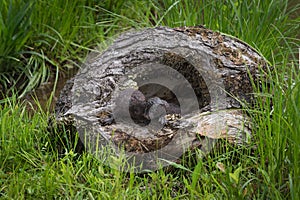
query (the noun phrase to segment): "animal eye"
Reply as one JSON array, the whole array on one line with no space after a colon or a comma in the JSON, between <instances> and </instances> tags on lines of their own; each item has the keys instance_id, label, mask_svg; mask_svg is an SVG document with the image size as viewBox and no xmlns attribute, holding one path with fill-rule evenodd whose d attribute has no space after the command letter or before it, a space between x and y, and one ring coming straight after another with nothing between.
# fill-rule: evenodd
<instances>
[{"instance_id":1,"label":"animal eye","mask_svg":"<svg viewBox=\"0 0 300 200\"><path fill-rule=\"evenodd\" d=\"M140 109L137 108L133 109L133 113L137 115L138 113L139 115L139 110Z\"/></svg>"}]
</instances>

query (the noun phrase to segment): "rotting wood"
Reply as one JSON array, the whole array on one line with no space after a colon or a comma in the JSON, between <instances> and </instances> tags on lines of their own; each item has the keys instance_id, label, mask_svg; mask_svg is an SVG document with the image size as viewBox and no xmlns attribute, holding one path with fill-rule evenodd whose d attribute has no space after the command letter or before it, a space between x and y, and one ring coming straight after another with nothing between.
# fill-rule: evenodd
<instances>
[{"instance_id":1,"label":"rotting wood","mask_svg":"<svg viewBox=\"0 0 300 200\"><path fill-rule=\"evenodd\" d=\"M244 144L251 136L251 123L249 117L241 111L241 101L251 105L255 101L251 81L258 82L267 70L268 65L265 59L256 51L247 44L233 37L198 26L194 27L169 28L165 27L151 28L123 34L105 51L91 62L84 66L82 70L72 79L65 86L56 105L56 120L60 123L73 125L80 129L88 130L89 134L80 137L86 139L85 143L91 151L98 145L105 145L111 142L115 145L124 147L126 152L135 157L138 164L143 163L147 169L154 169L158 166L154 163L153 151L163 159L174 161L187 149L198 147L206 151L210 150L204 138L216 139L227 138L229 142L236 144ZM156 97L181 107L181 116L174 112L165 116L165 123L158 129L152 130L134 123L124 123L115 119L121 112L114 112L118 106L116 95L129 88L141 91L147 99ZM157 77L157 72L152 65L168 66L183 76L194 92L197 102L197 109L181 104L188 102L190 97L184 99L184 95L176 96L186 90L186 82L169 86L163 77ZM132 98L130 94L122 93L122 100ZM152 78L151 83L145 81L145 75ZM101 139L99 143L95 142L101 134ZM160 70L165 68L156 68Z\"/></svg>"}]
</instances>

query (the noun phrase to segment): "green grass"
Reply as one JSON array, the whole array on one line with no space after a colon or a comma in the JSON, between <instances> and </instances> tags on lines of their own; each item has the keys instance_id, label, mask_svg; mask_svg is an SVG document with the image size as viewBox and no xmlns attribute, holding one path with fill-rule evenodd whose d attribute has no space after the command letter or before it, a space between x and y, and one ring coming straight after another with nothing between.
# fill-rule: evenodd
<instances>
[{"instance_id":1,"label":"green grass","mask_svg":"<svg viewBox=\"0 0 300 200\"><path fill-rule=\"evenodd\" d=\"M6 90L7 97L12 86L20 90L19 95L4 99L0 107L0 199L51 199L55 198L72 199L194 199L298 199L300 195L300 78L297 55L299 44L300 18L289 18L295 11L300 12L296 2L289 8L286 0L268 1L238 1L228 0L223 4L218 1L156 0L138 1L90 1L30 0L26 1L16 0L4 0L0 5L0 74L1 88ZM273 71L269 72L269 81L256 90L257 101L254 108L246 108L254 123L253 128L254 137L252 143L244 147L233 148L225 142L221 143L220 148L201 159L197 152L190 152L194 155L185 157L183 164L145 174L124 173L110 168L89 153L77 154L72 146L65 149L64 155L60 156L53 140L59 140L47 131L49 111L45 112L40 109L31 116L22 102L18 98L47 79L50 73L70 67L77 67L91 49L107 46L115 35L132 28L153 27L163 25L172 27L197 25L204 24L209 28L235 36L258 49L273 65ZM60 132L62 137L67 133Z\"/></svg>"}]
</instances>

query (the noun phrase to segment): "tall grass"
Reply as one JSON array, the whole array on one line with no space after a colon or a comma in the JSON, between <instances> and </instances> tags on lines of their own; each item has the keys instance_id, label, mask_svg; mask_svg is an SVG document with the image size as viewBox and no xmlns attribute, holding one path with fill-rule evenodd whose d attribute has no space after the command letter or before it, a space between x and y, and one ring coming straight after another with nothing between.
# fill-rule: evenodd
<instances>
[{"instance_id":1,"label":"tall grass","mask_svg":"<svg viewBox=\"0 0 300 200\"><path fill-rule=\"evenodd\" d=\"M260 158L258 170L258 175L262 177L265 185L264 187L265 197L271 194L275 198L286 198L297 199L300 193L299 186L300 177L299 168L300 144L299 136L300 132L299 122L300 116L300 105L299 97L300 93L299 88L300 79L299 68L293 65L289 65L287 62L289 58L287 57L282 65L276 65L274 62L274 74L270 84L263 87L263 93L258 94L257 109L252 111L254 115L253 118L255 122L256 126L255 130L258 150L256 155ZM288 71L288 74L282 72L282 68L286 68L291 67Z\"/></svg>"},{"instance_id":2,"label":"tall grass","mask_svg":"<svg viewBox=\"0 0 300 200\"><path fill-rule=\"evenodd\" d=\"M298 87L299 83L299 72L293 67L287 79L286 74L282 73L282 68L288 67L287 62L279 66L274 63L273 79L270 82L258 89L259 93L257 93L257 104L254 109L249 110L255 125L254 130L255 145L257 148L255 152L255 157L258 158L255 176L261 178L259 185L261 187L259 192L262 199L269 197L280 199L287 199L285 198L297 199L297 197L300 193L298 183L294 184L294 183L299 181L299 160L294 158L300 156L299 146L300 147L299 135L300 131L299 126L299 101L297 101L299 97Z\"/></svg>"},{"instance_id":3,"label":"tall grass","mask_svg":"<svg viewBox=\"0 0 300 200\"><path fill-rule=\"evenodd\" d=\"M93 7L95 3L90 1L65 1L53 0L49 1L37 0L24 1L16 0L2 0L0 7L0 40L0 79L1 87L7 94L14 88L14 92L23 91L18 95L22 96L27 92L31 90L47 80L49 73L55 71L58 66L62 70L70 67L75 68L79 67L86 54L107 37L109 31L105 30L110 26L105 25L105 16L98 9ZM102 22L97 25L97 20Z\"/></svg>"},{"instance_id":4,"label":"tall grass","mask_svg":"<svg viewBox=\"0 0 300 200\"><path fill-rule=\"evenodd\" d=\"M22 62L24 60L22 51L24 50L24 47L29 39L32 35L31 25L30 21L30 17L32 10L32 3L25 3L22 1L9 1L1 2L0 7L0 71L0 80L4 87L8 87L12 86L14 79L20 78L20 73L29 71L26 65L26 63Z\"/></svg>"},{"instance_id":5,"label":"tall grass","mask_svg":"<svg viewBox=\"0 0 300 200\"><path fill-rule=\"evenodd\" d=\"M253 142L245 147L232 147L225 142L218 144L219 148L203 158L197 151L186 157L180 165L174 163L170 168L144 174L123 173L106 166L99 160L86 152L79 156L72 145L65 149L65 154L60 159L52 136L47 131L49 113L38 110L33 116L29 116L25 106L17 100L16 96L0 105L0 199L44 199L48 198L83 199L161 199L269 199L298 199L300 195L300 124L300 77L296 51L300 41L296 37L299 33L300 17L291 19L289 15L294 13L299 7L296 2L290 9L286 0L248 1L237 0L219 1L157 0L137 1L84 1L34 0L30 1L10 0L3 0L0 5L0 67L2 88L13 85L14 81L22 85L24 91L30 90L40 83L47 80L47 75L58 68L62 70L68 66L76 67L89 51L107 41L116 34L133 28L152 27L163 25L172 27L204 24L209 28L235 36L255 47L269 60L273 67L273 71L268 72L268 81L255 91L257 98L256 106L247 110L253 120Z\"/></svg>"}]
</instances>

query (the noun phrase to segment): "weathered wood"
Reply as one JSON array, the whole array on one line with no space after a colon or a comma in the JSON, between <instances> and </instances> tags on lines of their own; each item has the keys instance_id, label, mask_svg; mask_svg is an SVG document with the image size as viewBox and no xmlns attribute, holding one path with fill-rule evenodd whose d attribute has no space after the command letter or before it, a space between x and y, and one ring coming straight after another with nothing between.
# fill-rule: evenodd
<instances>
[{"instance_id":1,"label":"weathered wood","mask_svg":"<svg viewBox=\"0 0 300 200\"><path fill-rule=\"evenodd\" d=\"M116 152L120 153L119 145L124 148L128 157L133 156L137 165L143 163L143 169L156 169L158 159L174 161L186 150L197 146L208 152L212 147L211 143L207 143L207 138L211 141L218 138L226 138L231 142L237 144L243 144L251 134L250 119L240 110L242 102L252 104L254 100L251 78L256 82L268 66L264 58L256 51L245 43L233 37L209 30L203 27L186 27L173 29L164 27L158 27L123 34L105 51L82 69L66 86L62 92L56 107L57 121L65 123L66 119L77 128L82 139L88 149L94 152L101 146L112 145ZM181 114L170 112L157 120L152 119L143 125L131 120L135 113L128 108L133 105L130 100L134 98L132 95L137 89L144 94L146 101L151 98L156 97L163 100L165 108L171 105L180 106Z\"/></svg>"}]
</instances>

